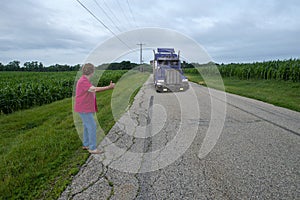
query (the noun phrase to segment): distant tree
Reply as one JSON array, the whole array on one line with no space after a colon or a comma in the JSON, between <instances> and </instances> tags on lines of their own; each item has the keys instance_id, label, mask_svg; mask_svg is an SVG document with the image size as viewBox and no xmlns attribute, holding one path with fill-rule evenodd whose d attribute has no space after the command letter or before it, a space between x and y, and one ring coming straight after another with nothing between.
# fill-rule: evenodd
<instances>
[{"instance_id":1,"label":"distant tree","mask_svg":"<svg viewBox=\"0 0 300 200\"><path fill-rule=\"evenodd\" d=\"M130 61L123 61L118 65L121 67L118 67L122 70L129 70L133 68L133 67Z\"/></svg>"},{"instance_id":2,"label":"distant tree","mask_svg":"<svg viewBox=\"0 0 300 200\"><path fill-rule=\"evenodd\" d=\"M107 69L110 70L117 70L119 66L119 63L110 63Z\"/></svg>"},{"instance_id":3,"label":"distant tree","mask_svg":"<svg viewBox=\"0 0 300 200\"><path fill-rule=\"evenodd\" d=\"M47 67L42 64L42 62L34 61L29 61L24 63L22 67L20 67L20 62L18 61L13 61L6 65L2 65L4 64L0 63L0 71L19 71L40 72L48 72L69 71L76 71L80 70L81 66L80 64L75 64L77 65L72 66L65 64L64 65L58 64L51 65ZM138 66L138 64L134 63L129 62L131 61L122 61L121 63L117 63L103 64L99 66L97 66L97 69L122 70L129 70L134 68Z\"/></svg>"},{"instance_id":4,"label":"distant tree","mask_svg":"<svg viewBox=\"0 0 300 200\"><path fill-rule=\"evenodd\" d=\"M44 67L42 63L40 62L39 61L38 67L39 71L44 71Z\"/></svg>"},{"instance_id":5,"label":"distant tree","mask_svg":"<svg viewBox=\"0 0 300 200\"><path fill-rule=\"evenodd\" d=\"M110 63L107 68L109 70L129 70L134 68L139 65L135 63L131 63L130 61L123 61L120 63Z\"/></svg>"},{"instance_id":6,"label":"distant tree","mask_svg":"<svg viewBox=\"0 0 300 200\"><path fill-rule=\"evenodd\" d=\"M0 65L0 71L4 71L5 67L1 62Z\"/></svg>"},{"instance_id":7,"label":"distant tree","mask_svg":"<svg viewBox=\"0 0 300 200\"><path fill-rule=\"evenodd\" d=\"M39 64L38 61L32 61L30 62L25 62L23 66L24 66L26 72L27 71L43 71L43 64L40 62Z\"/></svg>"},{"instance_id":8,"label":"distant tree","mask_svg":"<svg viewBox=\"0 0 300 200\"><path fill-rule=\"evenodd\" d=\"M12 61L8 63L5 68L6 68L6 71L19 71L20 69L20 61Z\"/></svg>"},{"instance_id":9,"label":"distant tree","mask_svg":"<svg viewBox=\"0 0 300 200\"><path fill-rule=\"evenodd\" d=\"M47 71L52 72L57 71L56 66L55 65L51 65L47 67Z\"/></svg>"},{"instance_id":10,"label":"distant tree","mask_svg":"<svg viewBox=\"0 0 300 200\"><path fill-rule=\"evenodd\" d=\"M184 68L194 68L193 64L188 63L185 61L184 61L181 63L181 67Z\"/></svg>"},{"instance_id":11,"label":"distant tree","mask_svg":"<svg viewBox=\"0 0 300 200\"><path fill-rule=\"evenodd\" d=\"M97 67L98 70L106 70L109 66L111 64L105 63L103 64L102 64L98 66Z\"/></svg>"},{"instance_id":12,"label":"distant tree","mask_svg":"<svg viewBox=\"0 0 300 200\"><path fill-rule=\"evenodd\" d=\"M31 63L29 62L25 62L23 65L25 69L25 71L30 71L31 65Z\"/></svg>"},{"instance_id":13,"label":"distant tree","mask_svg":"<svg viewBox=\"0 0 300 200\"><path fill-rule=\"evenodd\" d=\"M77 65L71 66L69 70L72 71L76 71L80 70L81 65L79 64L75 64Z\"/></svg>"}]
</instances>

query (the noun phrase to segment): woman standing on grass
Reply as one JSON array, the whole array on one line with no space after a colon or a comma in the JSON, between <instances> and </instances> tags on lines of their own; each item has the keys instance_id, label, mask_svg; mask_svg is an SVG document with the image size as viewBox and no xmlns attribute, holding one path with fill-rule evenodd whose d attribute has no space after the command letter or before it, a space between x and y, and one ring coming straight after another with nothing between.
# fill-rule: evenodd
<instances>
[{"instance_id":1,"label":"woman standing on grass","mask_svg":"<svg viewBox=\"0 0 300 200\"><path fill-rule=\"evenodd\" d=\"M83 65L82 70L83 75L81 77L78 81L76 87L75 107L74 110L79 113L83 122L84 129L83 142L83 149L88 150L92 154L99 154L100 152L96 147L96 123L94 119L94 115L98 110L96 100L96 92L99 92L115 88L113 87L116 85L111 81L109 86L101 87L95 87L91 84L90 79L94 74L95 68L93 64L88 63Z\"/></svg>"}]
</instances>

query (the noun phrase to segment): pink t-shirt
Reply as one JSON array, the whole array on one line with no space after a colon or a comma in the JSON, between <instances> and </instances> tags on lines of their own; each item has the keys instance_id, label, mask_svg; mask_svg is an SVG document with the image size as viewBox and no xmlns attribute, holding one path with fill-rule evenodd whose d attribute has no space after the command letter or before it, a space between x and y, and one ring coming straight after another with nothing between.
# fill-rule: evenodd
<instances>
[{"instance_id":1,"label":"pink t-shirt","mask_svg":"<svg viewBox=\"0 0 300 200\"><path fill-rule=\"evenodd\" d=\"M83 75L78 81L76 87L75 105L74 108L75 112L80 112L84 113L91 112L97 112L98 110L96 100L96 96L94 92L90 92L88 91L89 89L92 85L87 77Z\"/></svg>"}]
</instances>

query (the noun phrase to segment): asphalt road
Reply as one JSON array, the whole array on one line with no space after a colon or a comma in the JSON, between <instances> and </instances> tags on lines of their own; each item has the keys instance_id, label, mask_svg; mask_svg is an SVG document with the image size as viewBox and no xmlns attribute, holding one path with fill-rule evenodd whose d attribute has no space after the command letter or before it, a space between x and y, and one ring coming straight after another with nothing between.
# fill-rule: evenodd
<instances>
[{"instance_id":1,"label":"asphalt road","mask_svg":"<svg viewBox=\"0 0 300 200\"><path fill-rule=\"evenodd\" d=\"M104 153L100 155L92 155L61 196L60 199L173 199L300 199L300 113L292 111L254 100L213 90L191 83L188 91L177 93L156 93L150 79L142 87L129 111L124 115L98 147Z\"/></svg>"}]
</instances>

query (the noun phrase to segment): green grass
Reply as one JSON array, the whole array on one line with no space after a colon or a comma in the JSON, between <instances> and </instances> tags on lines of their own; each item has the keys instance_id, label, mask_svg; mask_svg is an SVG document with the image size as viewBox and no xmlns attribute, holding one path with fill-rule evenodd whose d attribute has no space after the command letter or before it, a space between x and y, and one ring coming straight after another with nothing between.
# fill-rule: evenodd
<instances>
[{"instance_id":1,"label":"green grass","mask_svg":"<svg viewBox=\"0 0 300 200\"><path fill-rule=\"evenodd\" d=\"M300 83L298 82L285 81L267 80L259 80L255 79L245 80L241 80L237 78L223 78L224 85L225 87L225 91L231 93L259 100L270 103L277 106L283 107L300 112ZM198 74L185 74L189 79L191 81L205 86L209 83L210 87L218 89L221 89L220 83L217 78L212 78L206 79L206 83Z\"/></svg>"},{"instance_id":2,"label":"green grass","mask_svg":"<svg viewBox=\"0 0 300 200\"><path fill-rule=\"evenodd\" d=\"M38 107L33 109L17 112L13 114L0 117L1 128L1 146L0 157L1 163L0 172L1 180L0 193L2 199L43 198L45 197L54 198L60 193L59 188L63 188L65 184L70 181L70 176L75 174L78 170L78 166L83 164L88 155L84 152L80 150L81 142L77 134L73 124L72 114L71 99L67 99L44 106Z\"/></svg>"},{"instance_id":3,"label":"green grass","mask_svg":"<svg viewBox=\"0 0 300 200\"><path fill-rule=\"evenodd\" d=\"M69 98L46 105L26 110L16 112L9 115L0 115L0 122L1 126L0 133L0 182L0 199L57 199L61 193L71 181L72 176L79 172L80 166L88 159L89 154L81 149L82 144L73 121L72 106L72 99ZM97 116L102 129L107 133L115 123L111 108L111 96L113 96L113 90L97 93L97 102L99 110ZM133 77L145 81L149 74L136 73Z\"/></svg>"}]
</instances>

